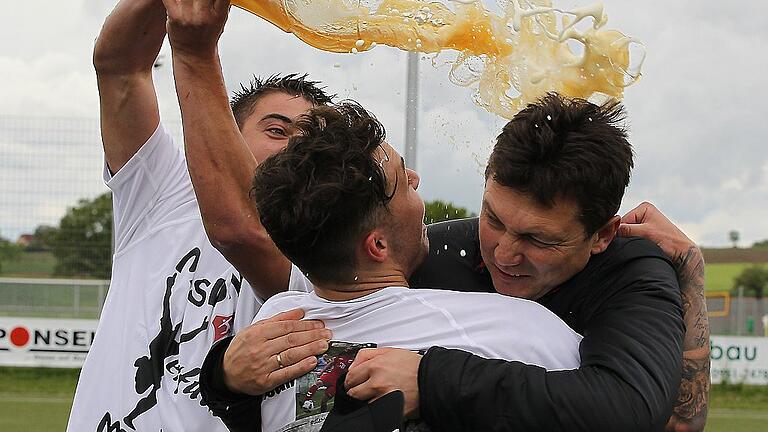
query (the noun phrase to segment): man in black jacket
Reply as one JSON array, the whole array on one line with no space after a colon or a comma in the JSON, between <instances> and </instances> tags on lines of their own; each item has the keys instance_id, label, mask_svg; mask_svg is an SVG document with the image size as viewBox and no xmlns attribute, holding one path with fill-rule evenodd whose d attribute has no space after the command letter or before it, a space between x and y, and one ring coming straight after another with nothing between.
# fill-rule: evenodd
<instances>
[{"instance_id":1,"label":"man in black jacket","mask_svg":"<svg viewBox=\"0 0 768 432\"><path fill-rule=\"evenodd\" d=\"M499 293L540 301L585 337L580 348L582 367L575 371L549 372L517 362L482 359L460 351L432 348L423 357L400 349L361 353L345 381L351 397L366 400L396 389L405 390L407 414L418 412L436 430L662 430L670 415L681 373L683 323L678 284L672 263L654 243L641 239L614 239L621 220L616 216L632 166L632 153L624 131L617 124L624 115L616 102L601 106L551 95L529 106L505 126L490 157L480 219L433 226L430 233L431 253L427 263L411 278L412 285L456 289L485 289L492 285ZM475 277L477 283L460 278Z\"/></svg>"}]
</instances>

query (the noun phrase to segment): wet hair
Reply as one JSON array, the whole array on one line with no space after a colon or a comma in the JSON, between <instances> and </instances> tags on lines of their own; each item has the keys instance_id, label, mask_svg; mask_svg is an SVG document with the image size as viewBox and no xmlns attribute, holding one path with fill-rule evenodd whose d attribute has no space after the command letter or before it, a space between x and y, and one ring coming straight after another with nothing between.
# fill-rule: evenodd
<instances>
[{"instance_id":1,"label":"wet hair","mask_svg":"<svg viewBox=\"0 0 768 432\"><path fill-rule=\"evenodd\" d=\"M298 118L295 124L297 132L290 140L286 148L265 160L257 169L251 193L259 212L261 222L280 251L303 271L316 284L338 284L351 282L356 274L355 249L363 236L380 223L395 192L388 193L387 180L383 166L376 152L385 139L385 129L377 119L356 102L346 101L337 105L316 107Z\"/></svg>"},{"instance_id":2,"label":"wet hair","mask_svg":"<svg viewBox=\"0 0 768 432\"><path fill-rule=\"evenodd\" d=\"M263 96L276 92L281 92L296 96L301 96L314 106L327 105L337 96L325 93L325 87L320 87L318 81L307 80L307 75L289 74L287 75L272 75L265 79L255 76L248 85L241 84L240 90L236 90L233 94L230 103L237 125L241 130L247 118L253 113L254 106Z\"/></svg>"},{"instance_id":3,"label":"wet hair","mask_svg":"<svg viewBox=\"0 0 768 432\"><path fill-rule=\"evenodd\" d=\"M507 123L498 137L484 176L527 196L546 208L550 208L560 199L572 200L578 205L579 217L587 236L595 233L618 212L625 189L628 185L633 164L633 151L624 126L625 112L619 101L613 100L599 106L582 99L570 99L551 92L538 101L529 105Z\"/></svg>"}]
</instances>

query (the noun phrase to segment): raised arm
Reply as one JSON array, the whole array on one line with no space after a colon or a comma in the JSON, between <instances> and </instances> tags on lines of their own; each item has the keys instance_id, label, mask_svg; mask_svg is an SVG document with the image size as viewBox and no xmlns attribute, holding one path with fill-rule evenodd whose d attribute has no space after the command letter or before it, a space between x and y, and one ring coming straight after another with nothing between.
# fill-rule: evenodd
<instances>
[{"instance_id":1,"label":"raised arm","mask_svg":"<svg viewBox=\"0 0 768 432\"><path fill-rule=\"evenodd\" d=\"M259 221L257 212L249 200L249 191L257 163L238 128L229 105L217 49L217 45L229 12L229 2L225 0L205 1L186 1L164 0L168 13L168 30L172 49L176 87L181 109L188 167L207 234L213 244L245 277L261 298L267 298L276 293L287 289L290 272L290 264L274 245Z\"/></svg>"},{"instance_id":2,"label":"raised arm","mask_svg":"<svg viewBox=\"0 0 768 432\"><path fill-rule=\"evenodd\" d=\"M153 66L165 36L166 13L161 0L121 0L106 20L96 42L92 61L96 70L100 102L101 131L106 160L111 172L116 174L151 135L159 123L159 111L152 76Z\"/></svg>"},{"instance_id":3,"label":"raised arm","mask_svg":"<svg viewBox=\"0 0 768 432\"><path fill-rule=\"evenodd\" d=\"M176 87L182 114L187 162L207 233L213 244L243 274L262 297L267 298L276 292L288 289L291 264L279 252L267 235L249 199L250 184L257 164L237 126L228 102L217 49L217 44L227 18L229 2L220 0L163 0L168 12L168 30L172 49ZM301 311L293 311L269 320L258 322L239 332L228 346L217 346L209 353L201 373L201 387L204 400L231 430L253 430L259 423L258 413L253 412L260 407L260 397L255 396L308 372L314 367L315 355L325 351L329 335L322 329L307 327L310 323L298 320L304 315Z\"/></svg>"},{"instance_id":4,"label":"raised arm","mask_svg":"<svg viewBox=\"0 0 768 432\"><path fill-rule=\"evenodd\" d=\"M619 233L624 236L641 236L654 241L672 260L675 266L682 295L686 330L683 348L683 373L674 409L665 429L669 431L702 431L706 423L710 385L710 334L704 289L704 260L700 249L653 205L646 201L623 217Z\"/></svg>"}]
</instances>

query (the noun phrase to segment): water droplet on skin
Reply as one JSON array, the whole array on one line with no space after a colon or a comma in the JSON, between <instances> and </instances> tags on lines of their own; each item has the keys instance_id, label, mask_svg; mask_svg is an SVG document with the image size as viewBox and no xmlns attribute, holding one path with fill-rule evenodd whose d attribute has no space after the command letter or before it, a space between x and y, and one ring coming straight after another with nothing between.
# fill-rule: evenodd
<instances>
[{"instance_id":1,"label":"water droplet on skin","mask_svg":"<svg viewBox=\"0 0 768 432\"><path fill-rule=\"evenodd\" d=\"M359 48L363 47L364 43L365 43L364 40L360 39L361 40L357 40L355 44L357 48Z\"/></svg>"},{"instance_id":2,"label":"water droplet on skin","mask_svg":"<svg viewBox=\"0 0 768 432\"><path fill-rule=\"evenodd\" d=\"M351 51L353 54L357 54L358 52L357 48L352 48Z\"/></svg>"},{"instance_id":3,"label":"water droplet on skin","mask_svg":"<svg viewBox=\"0 0 768 432\"><path fill-rule=\"evenodd\" d=\"M465 257L466 255L466 251L462 249L459 253L461 257Z\"/></svg>"},{"instance_id":4,"label":"water droplet on skin","mask_svg":"<svg viewBox=\"0 0 768 432\"><path fill-rule=\"evenodd\" d=\"M377 46L376 42L371 42L370 47L370 49L372 49L376 47Z\"/></svg>"},{"instance_id":5,"label":"water droplet on skin","mask_svg":"<svg viewBox=\"0 0 768 432\"><path fill-rule=\"evenodd\" d=\"M444 250L448 250L448 246L446 243L444 246Z\"/></svg>"}]
</instances>

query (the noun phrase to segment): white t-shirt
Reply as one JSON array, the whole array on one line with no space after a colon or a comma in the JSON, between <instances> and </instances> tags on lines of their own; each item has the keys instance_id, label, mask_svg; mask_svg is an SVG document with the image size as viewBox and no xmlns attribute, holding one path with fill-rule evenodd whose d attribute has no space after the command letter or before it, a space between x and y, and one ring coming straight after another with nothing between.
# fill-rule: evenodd
<instances>
[{"instance_id":1,"label":"white t-shirt","mask_svg":"<svg viewBox=\"0 0 768 432\"><path fill-rule=\"evenodd\" d=\"M183 153L161 124L138 152L112 177L105 166L104 180L113 193L115 250L111 283L94 341L81 372L67 430L72 432L140 431L226 431L225 425L201 404L199 381L200 368L211 345L244 325L250 324L260 304L244 279L211 244L205 234Z\"/></svg>"},{"instance_id":2,"label":"white t-shirt","mask_svg":"<svg viewBox=\"0 0 768 432\"><path fill-rule=\"evenodd\" d=\"M262 431L314 431L319 429L335 394L335 380L350 364L360 344L374 344L379 347L397 347L417 351L439 346L464 350L488 358L514 360L543 367L549 370L575 369L580 365L578 348L582 338L551 311L532 301L489 293L465 293L436 290L389 287L357 299L345 301L328 301L312 293L292 291L311 291L311 283L294 265L291 275L291 292L281 293L266 301L256 316L256 320L265 319L283 311L296 308L304 309L306 319L320 319L333 331L333 339L329 353L321 357L314 371L267 393L262 403Z\"/></svg>"}]
</instances>

